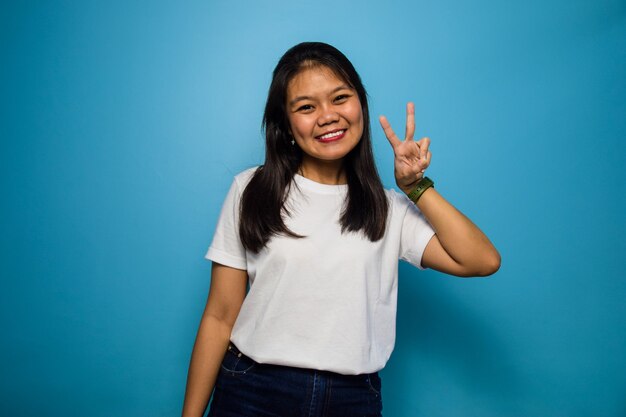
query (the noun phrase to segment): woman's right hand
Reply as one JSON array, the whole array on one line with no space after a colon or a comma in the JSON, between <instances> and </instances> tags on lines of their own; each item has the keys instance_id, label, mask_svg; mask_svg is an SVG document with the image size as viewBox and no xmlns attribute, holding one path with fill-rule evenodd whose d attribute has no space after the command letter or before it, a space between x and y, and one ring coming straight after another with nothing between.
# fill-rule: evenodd
<instances>
[{"instance_id":1,"label":"woman's right hand","mask_svg":"<svg viewBox=\"0 0 626 417\"><path fill-rule=\"evenodd\" d=\"M216 381L220 366L229 343L232 329L246 294L247 280L247 271L229 267L213 262L210 290L207 302L199 328L193 350L188 373L182 417L202 417L205 411Z\"/></svg>"}]
</instances>

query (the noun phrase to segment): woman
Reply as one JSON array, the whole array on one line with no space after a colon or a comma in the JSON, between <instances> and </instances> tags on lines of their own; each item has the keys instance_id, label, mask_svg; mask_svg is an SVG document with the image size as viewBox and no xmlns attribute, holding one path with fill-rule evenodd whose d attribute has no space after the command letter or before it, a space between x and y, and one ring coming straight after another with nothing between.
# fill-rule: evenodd
<instances>
[{"instance_id":1,"label":"woman","mask_svg":"<svg viewBox=\"0 0 626 417\"><path fill-rule=\"evenodd\" d=\"M376 170L371 145L367 96L359 77L349 60L332 46L321 43L301 43L288 50L275 68L265 109L266 155L264 166L237 174L225 202L207 258L213 261L210 292L193 351L188 377L183 416L201 416L215 387L209 416L379 416L382 409L379 372L388 360L394 345L398 259L458 276L484 276L494 273L500 266L500 256L483 232L438 194L424 173L431 161L428 137L414 142L414 105L408 103L405 140L399 139L384 116L379 121L394 151L396 184L405 194L384 190Z\"/></svg>"}]
</instances>

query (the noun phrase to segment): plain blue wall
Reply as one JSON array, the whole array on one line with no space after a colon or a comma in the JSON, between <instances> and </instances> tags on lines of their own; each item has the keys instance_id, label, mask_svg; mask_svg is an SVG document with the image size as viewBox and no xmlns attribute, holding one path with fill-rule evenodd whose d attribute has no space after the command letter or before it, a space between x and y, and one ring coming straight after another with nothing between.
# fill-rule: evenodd
<instances>
[{"instance_id":1,"label":"plain blue wall","mask_svg":"<svg viewBox=\"0 0 626 417\"><path fill-rule=\"evenodd\" d=\"M624 160L626 136L626 4L623 0L437 1L343 2L321 1L193 2L4 2L0 9L0 180L2 196L0 224L1 312L0 413L4 416L177 416L182 402L188 360L209 285L210 264L203 260L224 196L235 172L262 162L261 114L272 68L285 49L303 40L324 40L343 50L357 67L369 91L373 118L384 112L402 132L405 101L416 101L418 134L432 137L433 162L430 171L440 191L484 229L501 251L504 266L490 279L464 280L401 265L397 347L383 375L386 416L626 416L626 286L624 269L626 197ZM380 129L374 125L375 150L385 185L393 186L392 152Z\"/></svg>"}]
</instances>

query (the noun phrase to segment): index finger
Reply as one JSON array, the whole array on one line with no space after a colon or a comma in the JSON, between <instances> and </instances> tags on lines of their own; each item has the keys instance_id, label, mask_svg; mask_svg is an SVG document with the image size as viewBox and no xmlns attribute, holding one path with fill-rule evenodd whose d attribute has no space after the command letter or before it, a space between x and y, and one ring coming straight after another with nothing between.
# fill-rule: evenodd
<instances>
[{"instance_id":1,"label":"index finger","mask_svg":"<svg viewBox=\"0 0 626 417\"><path fill-rule=\"evenodd\" d=\"M393 130L390 124L385 116L382 115L378 118L385 135L393 148L394 148L402 143Z\"/></svg>"}]
</instances>

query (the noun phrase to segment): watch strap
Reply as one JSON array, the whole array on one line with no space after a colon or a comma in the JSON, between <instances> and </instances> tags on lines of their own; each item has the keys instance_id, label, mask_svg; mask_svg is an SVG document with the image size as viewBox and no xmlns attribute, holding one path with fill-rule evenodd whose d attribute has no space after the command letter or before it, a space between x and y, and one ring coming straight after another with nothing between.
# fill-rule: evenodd
<instances>
[{"instance_id":1,"label":"watch strap","mask_svg":"<svg viewBox=\"0 0 626 417\"><path fill-rule=\"evenodd\" d=\"M434 187L434 183L431 179L427 177L423 177L416 185L414 189L407 195L410 200L414 203L416 203L424 192L430 187Z\"/></svg>"}]
</instances>

